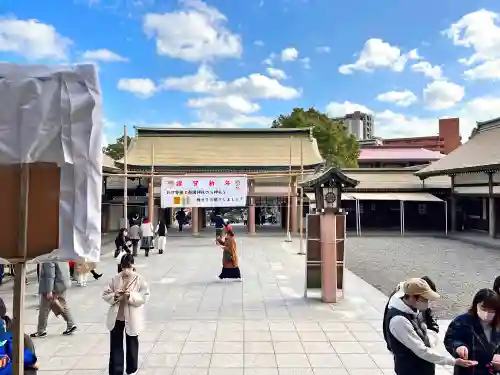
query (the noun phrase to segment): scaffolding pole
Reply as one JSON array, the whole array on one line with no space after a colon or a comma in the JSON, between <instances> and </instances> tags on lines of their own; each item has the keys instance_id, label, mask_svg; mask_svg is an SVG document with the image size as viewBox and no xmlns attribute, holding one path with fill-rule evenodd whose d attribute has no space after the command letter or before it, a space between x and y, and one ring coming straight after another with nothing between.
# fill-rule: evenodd
<instances>
[{"instance_id":1,"label":"scaffolding pole","mask_svg":"<svg viewBox=\"0 0 500 375\"><path fill-rule=\"evenodd\" d=\"M291 208L291 200L292 178L292 141L293 137L290 137L289 148L289 176L288 189L287 210L287 220L286 225L287 229L285 242L292 242L291 233L290 234Z\"/></svg>"},{"instance_id":2,"label":"scaffolding pole","mask_svg":"<svg viewBox=\"0 0 500 375\"><path fill-rule=\"evenodd\" d=\"M123 222L121 227L128 228L129 224L128 217L128 145L127 128L125 124L123 135L124 133L123 139L124 155L123 159L124 163L123 162L124 168L124 185L123 198L124 196L123 205Z\"/></svg>"},{"instance_id":3,"label":"scaffolding pole","mask_svg":"<svg viewBox=\"0 0 500 375\"><path fill-rule=\"evenodd\" d=\"M300 194L299 219L300 217L299 226L300 224L299 231L299 239L300 243L299 248L299 255L305 255L304 249L303 238L303 216L304 194L304 190L302 185L304 173L303 162L303 142L301 137L300 150L300 169L301 173L300 177L301 179Z\"/></svg>"}]
</instances>

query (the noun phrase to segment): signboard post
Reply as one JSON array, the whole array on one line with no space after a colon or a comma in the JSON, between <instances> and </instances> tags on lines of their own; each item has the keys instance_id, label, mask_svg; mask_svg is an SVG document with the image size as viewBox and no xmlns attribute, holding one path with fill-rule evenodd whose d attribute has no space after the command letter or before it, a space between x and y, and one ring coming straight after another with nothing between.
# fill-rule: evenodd
<instances>
[{"instance_id":1,"label":"signboard post","mask_svg":"<svg viewBox=\"0 0 500 375\"><path fill-rule=\"evenodd\" d=\"M216 207L242 207L246 206L248 190L247 183L247 177L243 175L233 175L229 176L205 177L197 177L175 176L162 178L161 191L161 208L174 207L190 207L194 208L203 207L207 208Z\"/></svg>"}]
</instances>

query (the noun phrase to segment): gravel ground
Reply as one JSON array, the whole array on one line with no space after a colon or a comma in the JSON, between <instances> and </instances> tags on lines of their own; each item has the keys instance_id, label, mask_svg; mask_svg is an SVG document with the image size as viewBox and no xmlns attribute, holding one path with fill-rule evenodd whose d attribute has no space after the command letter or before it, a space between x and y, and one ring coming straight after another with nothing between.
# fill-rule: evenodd
<instances>
[{"instance_id":1,"label":"gravel ground","mask_svg":"<svg viewBox=\"0 0 500 375\"><path fill-rule=\"evenodd\" d=\"M429 276L437 285L438 291L441 295L441 300L433 304L437 316L443 319L450 319L465 311L471 303L473 296L478 289L492 286L493 281L500 273L500 251L466 244L459 241L445 239L422 237L349 237L347 245L346 267L385 294L389 294L399 282L411 277Z\"/></svg>"}]
</instances>

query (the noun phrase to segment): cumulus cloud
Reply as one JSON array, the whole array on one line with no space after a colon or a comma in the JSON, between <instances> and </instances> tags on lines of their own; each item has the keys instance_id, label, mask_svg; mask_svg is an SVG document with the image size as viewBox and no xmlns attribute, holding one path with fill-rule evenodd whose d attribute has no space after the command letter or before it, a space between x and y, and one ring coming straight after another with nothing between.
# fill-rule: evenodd
<instances>
[{"instance_id":1,"label":"cumulus cloud","mask_svg":"<svg viewBox=\"0 0 500 375\"><path fill-rule=\"evenodd\" d=\"M416 95L412 92L408 90L402 91L393 91L382 93L377 96L377 100L384 102L394 103L395 105L403 107L407 107L415 103L418 99Z\"/></svg>"},{"instance_id":2,"label":"cumulus cloud","mask_svg":"<svg viewBox=\"0 0 500 375\"><path fill-rule=\"evenodd\" d=\"M339 72L346 75L354 73L356 71L372 72L376 69L383 68L387 68L397 72L403 71L408 60L414 60L419 58L417 50L413 50L406 53L402 52L399 47L390 45L389 43L377 38L371 38L366 41L363 48L359 54L358 58L354 63L343 65L339 67Z\"/></svg>"},{"instance_id":3,"label":"cumulus cloud","mask_svg":"<svg viewBox=\"0 0 500 375\"><path fill-rule=\"evenodd\" d=\"M96 50L88 50L83 53L82 56L85 59L93 61L110 62L127 62L130 60L114 52L107 49L98 49Z\"/></svg>"},{"instance_id":4,"label":"cumulus cloud","mask_svg":"<svg viewBox=\"0 0 500 375\"><path fill-rule=\"evenodd\" d=\"M149 13L145 15L143 22L143 29L148 36L156 39L157 54L188 61L206 61L225 58L239 58L243 50L240 36L232 32L226 27L227 19L220 11L200 0L182 0L182 10L161 14L157 13Z\"/></svg>"},{"instance_id":5,"label":"cumulus cloud","mask_svg":"<svg viewBox=\"0 0 500 375\"><path fill-rule=\"evenodd\" d=\"M152 96L156 93L157 89L156 85L151 79L143 78L124 78L119 80L117 85L118 89L124 91L132 93L138 97L146 99Z\"/></svg>"},{"instance_id":6,"label":"cumulus cloud","mask_svg":"<svg viewBox=\"0 0 500 375\"><path fill-rule=\"evenodd\" d=\"M44 59L64 60L68 58L68 54L69 48L73 43L70 39L59 34L54 26L40 22L34 19L21 20L14 17L8 18L0 18L0 52L11 53L33 60Z\"/></svg>"}]
</instances>

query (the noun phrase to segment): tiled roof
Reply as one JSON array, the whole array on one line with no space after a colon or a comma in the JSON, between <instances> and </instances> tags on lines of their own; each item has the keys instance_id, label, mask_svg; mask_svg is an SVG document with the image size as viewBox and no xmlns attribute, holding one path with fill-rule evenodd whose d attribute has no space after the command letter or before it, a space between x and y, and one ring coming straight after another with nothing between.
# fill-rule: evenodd
<instances>
[{"instance_id":1,"label":"tiled roof","mask_svg":"<svg viewBox=\"0 0 500 375\"><path fill-rule=\"evenodd\" d=\"M103 158L102 163L103 169L114 170L118 169L115 165L115 163L113 159L107 155L103 153Z\"/></svg>"},{"instance_id":2,"label":"tiled roof","mask_svg":"<svg viewBox=\"0 0 500 375\"><path fill-rule=\"evenodd\" d=\"M360 181L355 190L411 190L434 189L442 189L451 188L451 178L447 176L435 177L428 179L427 178L423 184L420 178L415 175L413 170L409 169L387 169L382 168L378 169L346 169L342 171L352 179Z\"/></svg>"},{"instance_id":3,"label":"tiled roof","mask_svg":"<svg viewBox=\"0 0 500 375\"><path fill-rule=\"evenodd\" d=\"M359 161L389 161L393 160L421 161L431 161L438 160L445 156L445 155L439 152L433 151L423 148L380 148L374 147L372 148L364 148L360 150Z\"/></svg>"},{"instance_id":4,"label":"tiled roof","mask_svg":"<svg viewBox=\"0 0 500 375\"><path fill-rule=\"evenodd\" d=\"M500 170L500 149L499 145L500 139L500 126L490 127L482 126L486 123L480 123L474 135L465 143L443 158L416 172L416 175L423 177L442 175L447 175L455 173L464 173L491 169L496 170Z\"/></svg>"},{"instance_id":5,"label":"tiled roof","mask_svg":"<svg viewBox=\"0 0 500 375\"><path fill-rule=\"evenodd\" d=\"M316 141L310 134L309 129L296 129L292 132L288 132L281 129L240 129L239 131L218 129L217 131L202 129L187 131L174 130L168 131L164 129L144 130L138 129L138 136L132 139L128 152L128 162L130 166L143 167L152 166L152 148L154 144L154 166L159 167L181 167L200 168L223 167L288 167L290 163L290 145L292 153L291 163L293 167L301 167L301 147L303 152L302 162L304 166L316 166L323 161L318 149Z\"/></svg>"}]
</instances>

